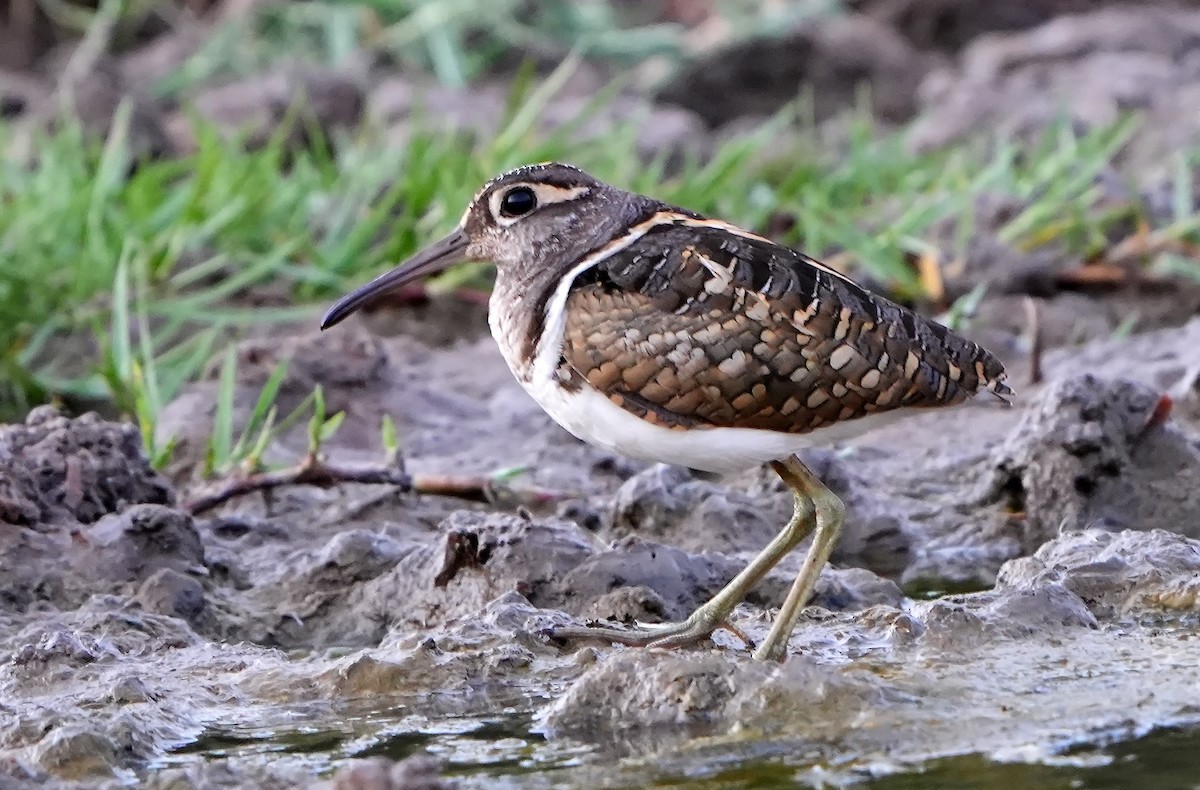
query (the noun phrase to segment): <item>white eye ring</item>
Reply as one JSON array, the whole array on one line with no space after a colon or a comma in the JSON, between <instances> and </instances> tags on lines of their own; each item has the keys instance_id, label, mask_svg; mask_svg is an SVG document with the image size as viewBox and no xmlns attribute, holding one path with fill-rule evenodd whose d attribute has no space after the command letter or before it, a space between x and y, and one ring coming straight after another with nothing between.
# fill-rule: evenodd
<instances>
[{"instance_id":1,"label":"white eye ring","mask_svg":"<svg viewBox=\"0 0 1200 790\"><path fill-rule=\"evenodd\" d=\"M505 188L496 190L489 198L489 208L496 223L502 226L510 226L539 209L555 203L561 203L580 198L589 193L590 189L584 186L568 187L542 183L521 182L509 185ZM513 214L506 212L505 201L509 196L526 191L533 197L533 205L521 213Z\"/></svg>"},{"instance_id":2,"label":"white eye ring","mask_svg":"<svg viewBox=\"0 0 1200 790\"><path fill-rule=\"evenodd\" d=\"M499 203L499 215L508 218L516 218L527 214L535 210L538 206L537 196L533 189L526 185L519 185L509 189L502 194Z\"/></svg>"}]
</instances>

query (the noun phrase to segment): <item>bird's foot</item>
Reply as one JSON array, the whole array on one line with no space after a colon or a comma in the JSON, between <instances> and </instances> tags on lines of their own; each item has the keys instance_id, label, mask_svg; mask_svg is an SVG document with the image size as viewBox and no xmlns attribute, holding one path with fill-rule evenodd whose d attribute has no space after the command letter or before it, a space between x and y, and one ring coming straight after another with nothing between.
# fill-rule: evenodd
<instances>
[{"instance_id":1,"label":"bird's foot","mask_svg":"<svg viewBox=\"0 0 1200 790\"><path fill-rule=\"evenodd\" d=\"M723 618L719 620L706 614L703 607L684 621L658 625L640 625L632 629L627 629L602 626L575 626L553 627L547 630L547 635L553 639L570 641L579 640L604 641L634 647L647 647L673 649L697 644L706 640L716 629L723 628L734 634L750 648L755 647L752 641L738 628Z\"/></svg>"}]
</instances>

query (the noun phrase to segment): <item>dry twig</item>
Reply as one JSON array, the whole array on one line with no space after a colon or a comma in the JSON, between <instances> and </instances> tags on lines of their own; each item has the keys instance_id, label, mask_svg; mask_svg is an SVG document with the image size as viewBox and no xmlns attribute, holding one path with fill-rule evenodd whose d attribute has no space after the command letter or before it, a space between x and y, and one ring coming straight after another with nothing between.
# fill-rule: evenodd
<instances>
[{"instance_id":1,"label":"dry twig","mask_svg":"<svg viewBox=\"0 0 1200 790\"><path fill-rule=\"evenodd\" d=\"M1044 351L1044 336L1041 325L1038 303L1033 297L1027 296L1024 301L1030 338L1029 367L1028 377L1030 386L1040 384L1044 379L1043 361Z\"/></svg>"},{"instance_id":2,"label":"dry twig","mask_svg":"<svg viewBox=\"0 0 1200 790\"><path fill-rule=\"evenodd\" d=\"M232 499L257 492L268 492L284 486L305 485L327 488L344 484L368 484L396 486L401 492L453 497L476 502L491 502L496 499L498 483L492 476L465 475L409 474L395 464L350 467L330 465L311 455L297 465L286 469L255 473L227 481L216 489L184 504L184 509L194 515L208 511ZM550 492L532 490L519 492L519 498L538 504L554 501L558 496Z\"/></svg>"}]
</instances>

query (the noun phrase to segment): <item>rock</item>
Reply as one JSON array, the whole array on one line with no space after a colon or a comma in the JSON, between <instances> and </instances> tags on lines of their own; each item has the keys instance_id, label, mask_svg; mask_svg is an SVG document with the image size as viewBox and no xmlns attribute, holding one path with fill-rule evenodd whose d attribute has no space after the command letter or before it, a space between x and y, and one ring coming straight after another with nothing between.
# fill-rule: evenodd
<instances>
[{"instance_id":1,"label":"rock","mask_svg":"<svg viewBox=\"0 0 1200 790\"><path fill-rule=\"evenodd\" d=\"M204 549L190 514L159 505L139 505L103 519L87 530L86 539L93 549L79 558L80 571L89 577L131 581L146 579L162 568L169 568L184 573L204 568Z\"/></svg>"},{"instance_id":2,"label":"rock","mask_svg":"<svg viewBox=\"0 0 1200 790\"><path fill-rule=\"evenodd\" d=\"M1200 77L1200 63L1195 43L1200 34L1200 11L1154 7L1129 6L1104 9L1092 13L1059 17L1027 32L983 37L964 48L958 68L932 72L920 86L921 117L910 141L919 151L942 146L976 132L987 131L1002 137L1039 130L1059 118L1062 112L1087 129L1112 123L1126 110L1144 110L1162 123L1144 125L1129 149L1151 152L1168 150L1171 140L1194 139L1198 130L1195 114L1180 110L1191 105ZM1160 154L1145 157L1133 152L1132 157L1143 167Z\"/></svg>"},{"instance_id":3,"label":"rock","mask_svg":"<svg viewBox=\"0 0 1200 790\"><path fill-rule=\"evenodd\" d=\"M906 598L897 584L892 580L883 578L864 568L849 568L839 569L827 568L820 577L809 605L833 611L861 611L874 606L901 606Z\"/></svg>"},{"instance_id":4,"label":"rock","mask_svg":"<svg viewBox=\"0 0 1200 790\"><path fill-rule=\"evenodd\" d=\"M7 92L9 109L17 110L12 97L17 97L23 121L6 150L11 157L24 161L36 160L38 153L38 135L46 129L54 129L63 119L63 109L88 137L103 140L112 133L119 109L124 103L128 108L128 124L124 131L124 140L134 168L140 160L163 158L176 152L167 132L161 103L146 92L126 83L115 61L102 56L84 73L74 74L63 72L54 91L40 92L25 79L16 84L19 93ZM14 86L14 82L10 78L0 80L0 101L3 101L4 85Z\"/></svg>"},{"instance_id":5,"label":"rock","mask_svg":"<svg viewBox=\"0 0 1200 790\"><path fill-rule=\"evenodd\" d=\"M605 138L627 124L633 124L638 154L647 161L663 156L674 162L687 154L703 159L711 152L711 144L704 122L696 112L682 107L651 103L639 96L623 93L596 107L593 91L581 93L564 91L545 106L537 120L538 129L549 135L570 124L569 139L579 143ZM391 128L391 137L396 145L406 144L414 128L428 128L449 133L461 133L488 140L500 131L506 117L510 85L497 82L462 88L417 84L403 76L383 80L370 94L370 115Z\"/></svg>"},{"instance_id":6,"label":"rock","mask_svg":"<svg viewBox=\"0 0 1200 790\"><path fill-rule=\"evenodd\" d=\"M1146 613L1192 612L1200 608L1200 543L1175 533L1161 530L1142 531L1126 530L1118 532L1090 529L1064 535L1043 545L1031 556L1011 561L1002 568L997 581L997 590L1028 590L1057 584L1080 598L1097 618L1111 620Z\"/></svg>"},{"instance_id":7,"label":"rock","mask_svg":"<svg viewBox=\"0 0 1200 790\"><path fill-rule=\"evenodd\" d=\"M695 554L715 552L753 556L783 529L793 514L793 498L774 472L767 467L749 473L750 488L697 478L686 469L657 464L629 478L614 494L605 535L616 538L632 535L659 541ZM905 566L911 540L901 520L870 489L860 477L825 448L813 448L805 452L802 459L847 505L846 523L833 558L838 562L860 565L882 573L896 572ZM810 544L806 539L788 556L798 562Z\"/></svg>"},{"instance_id":8,"label":"rock","mask_svg":"<svg viewBox=\"0 0 1200 790\"><path fill-rule=\"evenodd\" d=\"M766 545L785 525L790 514L790 497L773 492L769 495L757 497L730 489L718 483L696 478L685 468L657 464L630 478L618 489L612 501L607 536L617 538L635 535L642 539L658 540L688 551L716 551L728 553L749 550Z\"/></svg>"},{"instance_id":9,"label":"rock","mask_svg":"<svg viewBox=\"0 0 1200 790\"><path fill-rule=\"evenodd\" d=\"M574 525L556 520L528 521L517 516L457 511L441 525L441 540L420 545L404 544L383 536L360 532L341 534L310 556L292 558L292 569L281 583L264 593L268 615L277 621L269 638L284 644L377 644L390 629L427 628L474 616L496 597L517 590L539 605L562 605L564 576L593 550L591 538Z\"/></svg>"},{"instance_id":10,"label":"rock","mask_svg":"<svg viewBox=\"0 0 1200 790\"><path fill-rule=\"evenodd\" d=\"M1161 392L1124 380L1109 381L1090 374L1054 383L1044 391L1013 434L994 454L995 471L987 485L989 501L1002 502L1023 520L1023 546L1030 552L1063 530L1074 530L1105 521L1115 528L1153 529L1164 528L1200 537L1200 450L1170 425L1161 425Z\"/></svg>"},{"instance_id":11,"label":"rock","mask_svg":"<svg viewBox=\"0 0 1200 790\"><path fill-rule=\"evenodd\" d=\"M193 624L204 614L207 604L204 588L197 579L182 574L170 568L163 568L145 580L137 594L137 599L146 610L161 614L177 616Z\"/></svg>"},{"instance_id":12,"label":"rock","mask_svg":"<svg viewBox=\"0 0 1200 790\"><path fill-rule=\"evenodd\" d=\"M456 511L440 526L442 538L432 546L421 546L404 557L389 573L369 582L355 598L356 608L360 606L375 617L385 616L392 624L433 624L470 616L498 596L511 591L518 592L538 607L564 606L568 595L579 597L578 606L588 602L587 594L570 591L568 578L572 570L595 551L594 539L574 524L553 519L528 520L519 516ZM455 552L450 549L461 540L474 549L467 553ZM404 601L402 609L395 606L394 601Z\"/></svg>"},{"instance_id":13,"label":"rock","mask_svg":"<svg viewBox=\"0 0 1200 790\"><path fill-rule=\"evenodd\" d=\"M624 618L623 606L618 606L607 612L599 611L599 601L605 601L608 606L618 602L610 594L622 588L650 590L656 602L662 601L663 619L670 621L682 620L707 599L716 594L746 564L737 557L715 553L690 554L674 547L634 537L618 540L609 548L585 559L561 577L552 597L562 601L561 606L573 614L582 614L581 605L587 605L591 613L620 620ZM764 589L777 595L782 595L782 583L776 582L762 584L758 595Z\"/></svg>"},{"instance_id":14,"label":"rock","mask_svg":"<svg viewBox=\"0 0 1200 790\"><path fill-rule=\"evenodd\" d=\"M797 655L781 666L715 652L700 653L623 650L607 653L540 713L541 724L552 737L584 737L590 739L636 739L647 749L666 746L690 736L727 732L743 723L751 727L766 726L774 732L800 721L807 728L820 721L823 729L849 728L866 710L888 698L880 682L861 673L845 673Z\"/></svg>"},{"instance_id":15,"label":"rock","mask_svg":"<svg viewBox=\"0 0 1200 790\"><path fill-rule=\"evenodd\" d=\"M326 790L451 790L456 784L440 777L441 765L437 758L427 755L414 755L399 761L379 757L355 761L339 770L330 782L320 785Z\"/></svg>"},{"instance_id":16,"label":"rock","mask_svg":"<svg viewBox=\"0 0 1200 790\"><path fill-rule=\"evenodd\" d=\"M0 69L0 119L8 119L20 116L46 100L50 94L52 88L27 73Z\"/></svg>"},{"instance_id":17,"label":"rock","mask_svg":"<svg viewBox=\"0 0 1200 790\"><path fill-rule=\"evenodd\" d=\"M587 620L604 620L628 624L641 623L659 623L669 621L667 604L660 594L650 587L642 585L624 585L602 595L594 601L584 614Z\"/></svg>"},{"instance_id":18,"label":"rock","mask_svg":"<svg viewBox=\"0 0 1200 790\"><path fill-rule=\"evenodd\" d=\"M1095 10L1101 6L1127 4L1127 0L1029 0L1019 3L996 3L989 0L849 0L847 6L895 28L919 50L937 49L955 52L987 33L1000 33L1024 30L1047 22L1059 16ZM1172 0L1142 0L1141 5L1177 6Z\"/></svg>"},{"instance_id":19,"label":"rock","mask_svg":"<svg viewBox=\"0 0 1200 790\"><path fill-rule=\"evenodd\" d=\"M38 766L56 776L68 779L81 779L91 777L112 776L119 765L118 745L106 735L86 725L65 724L50 731L33 749L34 760Z\"/></svg>"},{"instance_id":20,"label":"rock","mask_svg":"<svg viewBox=\"0 0 1200 790\"><path fill-rule=\"evenodd\" d=\"M335 132L356 127L363 114L365 95L356 78L336 71L292 67L206 89L192 99L196 112L224 134L244 140L247 147L252 149L261 147L274 137L280 136L286 149L295 150L312 144L309 138L312 129L318 129L326 142L334 142ZM177 114L171 120L172 132L179 150L192 150L195 146L195 133L185 115ZM281 130L284 120L290 125Z\"/></svg>"},{"instance_id":21,"label":"rock","mask_svg":"<svg viewBox=\"0 0 1200 790\"><path fill-rule=\"evenodd\" d=\"M0 781L7 790L40 790L51 783L54 779L51 775L30 765L20 758L8 758L0 762Z\"/></svg>"},{"instance_id":22,"label":"rock","mask_svg":"<svg viewBox=\"0 0 1200 790\"><path fill-rule=\"evenodd\" d=\"M91 523L136 503L173 504L174 495L168 482L148 464L137 428L130 424L105 422L92 413L71 420L49 406L32 410L24 423L0 428L0 522L38 528L74 521Z\"/></svg>"},{"instance_id":23,"label":"rock","mask_svg":"<svg viewBox=\"0 0 1200 790\"><path fill-rule=\"evenodd\" d=\"M771 115L809 90L813 96L813 108L818 121L855 107L863 87L869 88L874 114L886 122L906 122L916 111L916 91L931 62L888 27L864 16L849 16L804 24L784 36L746 40L701 56L668 81L658 94L660 100L698 112L710 126L718 126L743 117Z\"/></svg>"},{"instance_id":24,"label":"rock","mask_svg":"<svg viewBox=\"0 0 1200 790\"><path fill-rule=\"evenodd\" d=\"M686 722L694 727L719 721L725 706L741 684L752 679L760 681L772 672L768 665L751 663L745 659L735 663L725 655L709 652L696 654L631 650L609 651L596 665L586 671L542 713L542 724L551 736L558 737L589 733L588 737L651 730L660 726L677 726Z\"/></svg>"},{"instance_id":25,"label":"rock","mask_svg":"<svg viewBox=\"0 0 1200 790\"><path fill-rule=\"evenodd\" d=\"M1057 378L1071 378L1104 370L1109 377L1135 381L1168 394L1185 408L1173 408L1170 413L1173 422L1193 431L1200 431L1200 420L1186 410L1189 393L1196 383L1196 375L1200 370L1200 356L1195 352L1200 346L1200 317L1194 317L1181 325L1140 333L1127 337L1110 337L1077 347L1052 350L1046 354L1046 368Z\"/></svg>"}]
</instances>

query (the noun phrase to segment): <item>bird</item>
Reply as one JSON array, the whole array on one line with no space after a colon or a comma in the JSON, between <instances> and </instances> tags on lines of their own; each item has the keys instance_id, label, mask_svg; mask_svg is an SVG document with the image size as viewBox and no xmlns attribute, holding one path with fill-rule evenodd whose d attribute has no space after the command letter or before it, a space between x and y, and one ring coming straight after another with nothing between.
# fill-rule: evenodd
<instances>
[{"instance_id":1,"label":"bird","mask_svg":"<svg viewBox=\"0 0 1200 790\"><path fill-rule=\"evenodd\" d=\"M859 286L846 275L801 252L735 225L611 185L572 165L552 162L520 166L491 179L478 191L451 233L331 305L320 326L326 330L392 290L465 261L491 261L497 273L488 304L490 330L509 369L528 394L563 428L586 443L639 460L684 466L704 473L725 474L769 464L793 495L793 514L781 531L724 587L680 622L617 628L591 624L550 629L560 640L594 639L622 645L676 648L703 642L728 623L731 612L763 577L811 533L811 545L765 638L753 650L754 659L782 661L797 622L838 539L845 514L844 504L796 455L806 447L845 439L912 409L948 406L988 392L1005 404L1013 394L1003 365L993 354L942 325Z\"/></svg>"}]
</instances>

